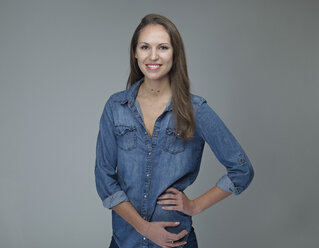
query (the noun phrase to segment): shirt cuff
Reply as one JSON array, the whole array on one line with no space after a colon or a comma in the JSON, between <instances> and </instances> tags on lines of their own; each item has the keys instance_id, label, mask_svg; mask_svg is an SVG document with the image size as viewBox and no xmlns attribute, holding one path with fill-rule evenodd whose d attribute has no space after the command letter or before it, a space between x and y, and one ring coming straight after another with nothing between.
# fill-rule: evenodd
<instances>
[{"instance_id":1,"label":"shirt cuff","mask_svg":"<svg viewBox=\"0 0 319 248\"><path fill-rule=\"evenodd\" d=\"M120 203L125 201L129 201L127 196L124 191L119 191L106 198L103 202L103 206L106 208L110 209L114 206L115 206Z\"/></svg>"},{"instance_id":2,"label":"shirt cuff","mask_svg":"<svg viewBox=\"0 0 319 248\"><path fill-rule=\"evenodd\" d=\"M228 192L232 193L236 195L240 194L240 193L236 188L233 183L227 175L225 175L221 177L216 184L218 187L227 192Z\"/></svg>"}]
</instances>

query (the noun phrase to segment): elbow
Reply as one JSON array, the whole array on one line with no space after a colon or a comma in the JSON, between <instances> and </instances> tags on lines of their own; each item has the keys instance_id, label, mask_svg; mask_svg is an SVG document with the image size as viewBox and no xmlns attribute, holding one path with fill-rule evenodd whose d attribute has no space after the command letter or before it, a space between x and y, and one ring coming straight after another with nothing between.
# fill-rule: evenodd
<instances>
[{"instance_id":1,"label":"elbow","mask_svg":"<svg viewBox=\"0 0 319 248\"><path fill-rule=\"evenodd\" d=\"M253 168L250 162L249 161L242 165L241 171L238 175L237 173L238 176L234 178L235 191L235 195L238 195L245 191L252 181L254 177L255 173Z\"/></svg>"},{"instance_id":2,"label":"elbow","mask_svg":"<svg viewBox=\"0 0 319 248\"><path fill-rule=\"evenodd\" d=\"M245 168L246 166L245 174L244 172L242 191L244 191L251 183L254 177L255 173L255 172L251 163L249 162L247 162Z\"/></svg>"},{"instance_id":3,"label":"elbow","mask_svg":"<svg viewBox=\"0 0 319 248\"><path fill-rule=\"evenodd\" d=\"M245 186L246 189L252 181L254 177L255 173L253 167L250 162L248 163L247 164L247 168L246 179L247 177L246 182L246 186L245 184L246 188Z\"/></svg>"},{"instance_id":4,"label":"elbow","mask_svg":"<svg viewBox=\"0 0 319 248\"><path fill-rule=\"evenodd\" d=\"M255 172L251 164L250 165L249 172L250 170L249 175L249 179L250 179L249 183L253 180L255 173Z\"/></svg>"}]
</instances>

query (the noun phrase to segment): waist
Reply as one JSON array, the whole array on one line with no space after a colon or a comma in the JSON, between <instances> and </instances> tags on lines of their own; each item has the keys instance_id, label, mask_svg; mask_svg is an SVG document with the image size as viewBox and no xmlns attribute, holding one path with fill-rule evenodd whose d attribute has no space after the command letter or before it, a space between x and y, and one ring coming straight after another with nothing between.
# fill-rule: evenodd
<instances>
[{"instance_id":1,"label":"waist","mask_svg":"<svg viewBox=\"0 0 319 248\"><path fill-rule=\"evenodd\" d=\"M150 222L157 222L161 221L168 222L177 222L181 223L178 226L174 227L170 227L166 228L168 232L171 232L176 234L182 231L183 230L187 230L188 233L190 233L192 225L192 217L183 213L179 211L171 210L163 210L161 205L156 205L155 209L150 220Z\"/></svg>"},{"instance_id":2,"label":"waist","mask_svg":"<svg viewBox=\"0 0 319 248\"><path fill-rule=\"evenodd\" d=\"M191 234L192 226L192 217L184 214L178 211L172 210L163 210L160 205L156 205L156 206L151 216L148 220L150 222L179 222L180 224L175 227L168 227L165 229L169 232L177 234L183 230L186 230L188 234L181 240L187 240ZM130 248L135 247L139 247L140 243L143 242L143 238L141 234L140 234L128 223L114 211L112 211L112 221L113 235L120 247ZM149 247L153 247L157 247L154 243Z\"/></svg>"}]
</instances>

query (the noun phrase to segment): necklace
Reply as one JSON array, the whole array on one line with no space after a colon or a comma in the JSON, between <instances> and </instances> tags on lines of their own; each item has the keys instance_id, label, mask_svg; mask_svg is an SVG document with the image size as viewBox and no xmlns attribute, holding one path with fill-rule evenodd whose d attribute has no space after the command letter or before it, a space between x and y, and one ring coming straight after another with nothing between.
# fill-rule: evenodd
<instances>
[{"instance_id":1,"label":"necklace","mask_svg":"<svg viewBox=\"0 0 319 248\"><path fill-rule=\"evenodd\" d=\"M155 90L157 93L161 91L160 90L156 90L152 89L150 90L154 92Z\"/></svg>"},{"instance_id":2,"label":"necklace","mask_svg":"<svg viewBox=\"0 0 319 248\"><path fill-rule=\"evenodd\" d=\"M162 90L158 89L156 89L150 88L149 90L145 84L144 87L143 87L146 92L156 93L154 92L158 93Z\"/></svg>"}]
</instances>

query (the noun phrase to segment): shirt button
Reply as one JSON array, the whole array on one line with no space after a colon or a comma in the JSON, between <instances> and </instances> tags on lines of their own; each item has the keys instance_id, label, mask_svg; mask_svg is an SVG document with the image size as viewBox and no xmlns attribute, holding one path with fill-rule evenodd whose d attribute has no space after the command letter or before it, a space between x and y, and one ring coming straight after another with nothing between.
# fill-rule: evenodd
<instances>
[{"instance_id":1,"label":"shirt button","mask_svg":"<svg viewBox=\"0 0 319 248\"><path fill-rule=\"evenodd\" d=\"M149 175L151 174L146 174L147 177L151 176Z\"/></svg>"},{"instance_id":2,"label":"shirt button","mask_svg":"<svg viewBox=\"0 0 319 248\"><path fill-rule=\"evenodd\" d=\"M146 130L145 133L146 134L147 134Z\"/></svg>"},{"instance_id":3,"label":"shirt button","mask_svg":"<svg viewBox=\"0 0 319 248\"><path fill-rule=\"evenodd\" d=\"M149 152L148 155L151 155L151 152Z\"/></svg>"},{"instance_id":4,"label":"shirt button","mask_svg":"<svg viewBox=\"0 0 319 248\"><path fill-rule=\"evenodd\" d=\"M143 237L143 240L146 240L146 237Z\"/></svg>"},{"instance_id":5,"label":"shirt button","mask_svg":"<svg viewBox=\"0 0 319 248\"><path fill-rule=\"evenodd\" d=\"M147 194L144 194L144 198L147 198Z\"/></svg>"}]
</instances>

